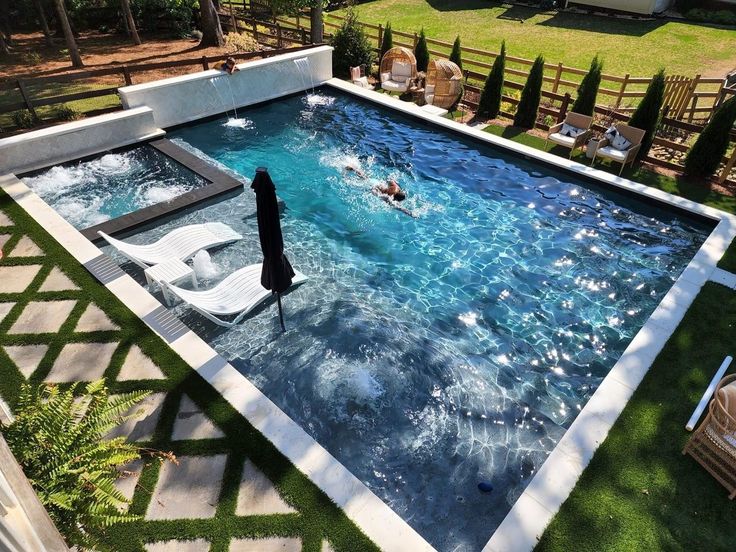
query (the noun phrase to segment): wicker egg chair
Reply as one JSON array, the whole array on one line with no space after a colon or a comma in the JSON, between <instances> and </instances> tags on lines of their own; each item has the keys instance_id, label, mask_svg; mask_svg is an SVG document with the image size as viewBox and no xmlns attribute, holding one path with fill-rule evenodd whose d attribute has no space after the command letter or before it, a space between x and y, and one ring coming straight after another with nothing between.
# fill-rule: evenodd
<instances>
[{"instance_id":1,"label":"wicker egg chair","mask_svg":"<svg viewBox=\"0 0 736 552\"><path fill-rule=\"evenodd\" d=\"M380 69L380 75L381 85L383 89L391 92L405 92L409 87L411 81L417 77L416 59L413 53L410 49L402 47L394 47L386 52L381 60ZM394 65L397 61L399 65Z\"/></svg>"},{"instance_id":2,"label":"wicker egg chair","mask_svg":"<svg viewBox=\"0 0 736 552\"><path fill-rule=\"evenodd\" d=\"M445 59L432 59L428 65L425 83L425 101L429 104L445 109L449 109L455 104L462 94L462 83L463 75L461 69L454 63Z\"/></svg>"}]
</instances>

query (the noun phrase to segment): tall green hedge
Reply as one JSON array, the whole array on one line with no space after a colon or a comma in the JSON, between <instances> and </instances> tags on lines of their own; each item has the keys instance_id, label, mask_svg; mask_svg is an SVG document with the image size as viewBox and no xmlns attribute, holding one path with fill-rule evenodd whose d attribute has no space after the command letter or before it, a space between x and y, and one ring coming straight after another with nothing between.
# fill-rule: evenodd
<instances>
[{"instance_id":1,"label":"tall green hedge","mask_svg":"<svg viewBox=\"0 0 736 552\"><path fill-rule=\"evenodd\" d=\"M572 108L573 112L591 116L593 115L598 91L600 83L603 64L596 55L592 61L588 72L583 79L577 91L577 96Z\"/></svg>"},{"instance_id":2,"label":"tall green hedge","mask_svg":"<svg viewBox=\"0 0 736 552\"><path fill-rule=\"evenodd\" d=\"M630 126L645 130L645 135L637 155L638 160L644 159L648 153L652 145L661 116L661 111L663 106L665 85L665 76L664 69L660 69L653 77L641 102L634 112L628 123Z\"/></svg>"},{"instance_id":3,"label":"tall green hedge","mask_svg":"<svg viewBox=\"0 0 736 552\"><path fill-rule=\"evenodd\" d=\"M728 148L730 138L729 135L736 121L736 96L733 96L716 111L711 120L706 126L687 155L685 163L685 173L694 176L707 177L715 173Z\"/></svg>"},{"instance_id":4,"label":"tall green hedge","mask_svg":"<svg viewBox=\"0 0 736 552\"><path fill-rule=\"evenodd\" d=\"M527 81L524 86L514 119L514 125L524 128L533 128L535 124L539 105L541 97L541 89L543 81L544 65L544 57L540 54L536 59L530 71Z\"/></svg>"},{"instance_id":5,"label":"tall green hedge","mask_svg":"<svg viewBox=\"0 0 736 552\"><path fill-rule=\"evenodd\" d=\"M416 58L418 71L426 72L430 58L430 56L426 40L424 29L422 28L419 34L419 37L414 52Z\"/></svg>"},{"instance_id":6,"label":"tall green hedge","mask_svg":"<svg viewBox=\"0 0 736 552\"><path fill-rule=\"evenodd\" d=\"M370 67L373 61L373 51L363 30L357 21L357 17L353 11L349 10L341 26L334 35L331 42L334 49L333 54L333 73L339 77L348 77L350 68L362 65L366 65L366 73L370 73Z\"/></svg>"},{"instance_id":7,"label":"tall green hedge","mask_svg":"<svg viewBox=\"0 0 736 552\"><path fill-rule=\"evenodd\" d=\"M506 52L505 41L502 41L500 53L495 59L486 81L479 101L478 114L492 119L497 117L500 111L501 101L503 90Z\"/></svg>"},{"instance_id":8,"label":"tall green hedge","mask_svg":"<svg viewBox=\"0 0 736 552\"><path fill-rule=\"evenodd\" d=\"M383 32L383 36L381 45L380 49L379 64L387 51L393 48L393 44L392 31L390 22L387 22Z\"/></svg>"},{"instance_id":9,"label":"tall green hedge","mask_svg":"<svg viewBox=\"0 0 736 552\"><path fill-rule=\"evenodd\" d=\"M451 54L448 60L454 63L462 70L462 58L460 37L458 35L454 42Z\"/></svg>"}]
</instances>

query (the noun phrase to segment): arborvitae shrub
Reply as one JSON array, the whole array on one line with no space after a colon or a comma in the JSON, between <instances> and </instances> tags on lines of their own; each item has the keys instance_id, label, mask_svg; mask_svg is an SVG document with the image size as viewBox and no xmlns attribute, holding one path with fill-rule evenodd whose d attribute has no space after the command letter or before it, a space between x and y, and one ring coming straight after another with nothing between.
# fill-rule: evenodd
<instances>
[{"instance_id":1,"label":"arborvitae shrub","mask_svg":"<svg viewBox=\"0 0 736 552\"><path fill-rule=\"evenodd\" d=\"M722 158L726 153L730 140L729 135L736 121L736 96L734 96L720 106L704 129L687 155L685 163L685 173L694 176L707 177L715 173L718 168Z\"/></svg>"},{"instance_id":2,"label":"arborvitae shrub","mask_svg":"<svg viewBox=\"0 0 736 552\"><path fill-rule=\"evenodd\" d=\"M417 63L417 71L426 72L430 58L424 30L422 27L414 52Z\"/></svg>"},{"instance_id":3,"label":"arborvitae shrub","mask_svg":"<svg viewBox=\"0 0 736 552\"><path fill-rule=\"evenodd\" d=\"M638 160L644 159L650 150L659 123L664 100L665 80L664 69L661 69L658 73L654 75L641 102L634 112L628 123L629 125L643 130L646 132L637 155Z\"/></svg>"},{"instance_id":4,"label":"arborvitae shrub","mask_svg":"<svg viewBox=\"0 0 736 552\"><path fill-rule=\"evenodd\" d=\"M520 101L518 105L514 120L514 125L524 128L533 128L535 124L539 105L541 97L541 89L543 81L544 63L543 55L539 55L536 59L531 69L526 83L522 91Z\"/></svg>"},{"instance_id":5,"label":"arborvitae shrub","mask_svg":"<svg viewBox=\"0 0 736 552\"><path fill-rule=\"evenodd\" d=\"M462 70L462 58L460 37L458 35L454 42L451 54L450 55L449 60L454 63Z\"/></svg>"},{"instance_id":6,"label":"arborvitae shrub","mask_svg":"<svg viewBox=\"0 0 736 552\"><path fill-rule=\"evenodd\" d=\"M383 32L383 36L380 51L379 63L387 51L393 48L393 43L391 25L388 21Z\"/></svg>"},{"instance_id":7,"label":"arborvitae shrub","mask_svg":"<svg viewBox=\"0 0 736 552\"><path fill-rule=\"evenodd\" d=\"M577 91L577 96L572 108L573 112L591 116L593 115L598 91L600 83L603 64L596 55L593 59L589 70L583 79Z\"/></svg>"},{"instance_id":8,"label":"arborvitae shrub","mask_svg":"<svg viewBox=\"0 0 736 552\"><path fill-rule=\"evenodd\" d=\"M497 117L501 106L501 100L503 93L503 85L504 79L506 51L505 46L505 40L501 45L501 49L499 54L495 59L486 81L479 101L478 114L492 119Z\"/></svg>"}]
</instances>

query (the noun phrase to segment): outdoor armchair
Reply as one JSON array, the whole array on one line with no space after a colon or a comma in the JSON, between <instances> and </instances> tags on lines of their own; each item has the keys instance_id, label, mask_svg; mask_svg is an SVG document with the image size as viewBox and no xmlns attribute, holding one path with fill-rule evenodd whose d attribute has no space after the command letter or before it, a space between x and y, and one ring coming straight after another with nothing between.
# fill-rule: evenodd
<instances>
[{"instance_id":1,"label":"outdoor armchair","mask_svg":"<svg viewBox=\"0 0 736 552\"><path fill-rule=\"evenodd\" d=\"M547 142L552 142L556 144L570 149L569 159L571 158L576 148L584 146L592 134L591 126L593 121L593 117L573 112L568 112L564 121L550 127L546 139L544 148L546 152ZM568 133L569 129L573 129Z\"/></svg>"},{"instance_id":2,"label":"outdoor armchair","mask_svg":"<svg viewBox=\"0 0 736 552\"><path fill-rule=\"evenodd\" d=\"M614 124L614 126L619 135L623 137L631 143L626 149L621 150L614 147L610 139L605 137L599 142L592 159L591 166L595 161L596 157L603 157L621 163L621 167L619 173L620 177L626 164L630 163L633 165L645 134L644 130L621 123Z\"/></svg>"}]
</instances>

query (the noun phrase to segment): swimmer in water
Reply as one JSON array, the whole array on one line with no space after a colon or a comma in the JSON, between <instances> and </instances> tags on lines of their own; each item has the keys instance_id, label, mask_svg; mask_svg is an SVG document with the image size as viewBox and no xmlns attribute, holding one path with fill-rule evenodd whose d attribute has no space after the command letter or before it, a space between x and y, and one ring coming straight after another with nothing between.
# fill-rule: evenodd
<instances>
[{"instance_id":1,"label":"swimmer in water","mask_svg":"<svg viewBox=\"0 0 736 552\"><path fill-rule=\"evenodd\" d=\"M406 200L406 194L394 179L389 179L384 186L377 185L372 188L372 193L380 197L394 208L414 218L417 218L416 214L397 203Z\"/></svg>"},{"instance_id":2,"label":"swimmer in water","mask_svg":"<svg viewBox=\"0 0 736 552\"><path fill-rule=\"evenodd\" d=\"M367 178L366 174L358 167L356 167L352 165L346 165L344 170L349 173L352 173L359 177L363 179Z\"/></svg>"}]
</instances>

